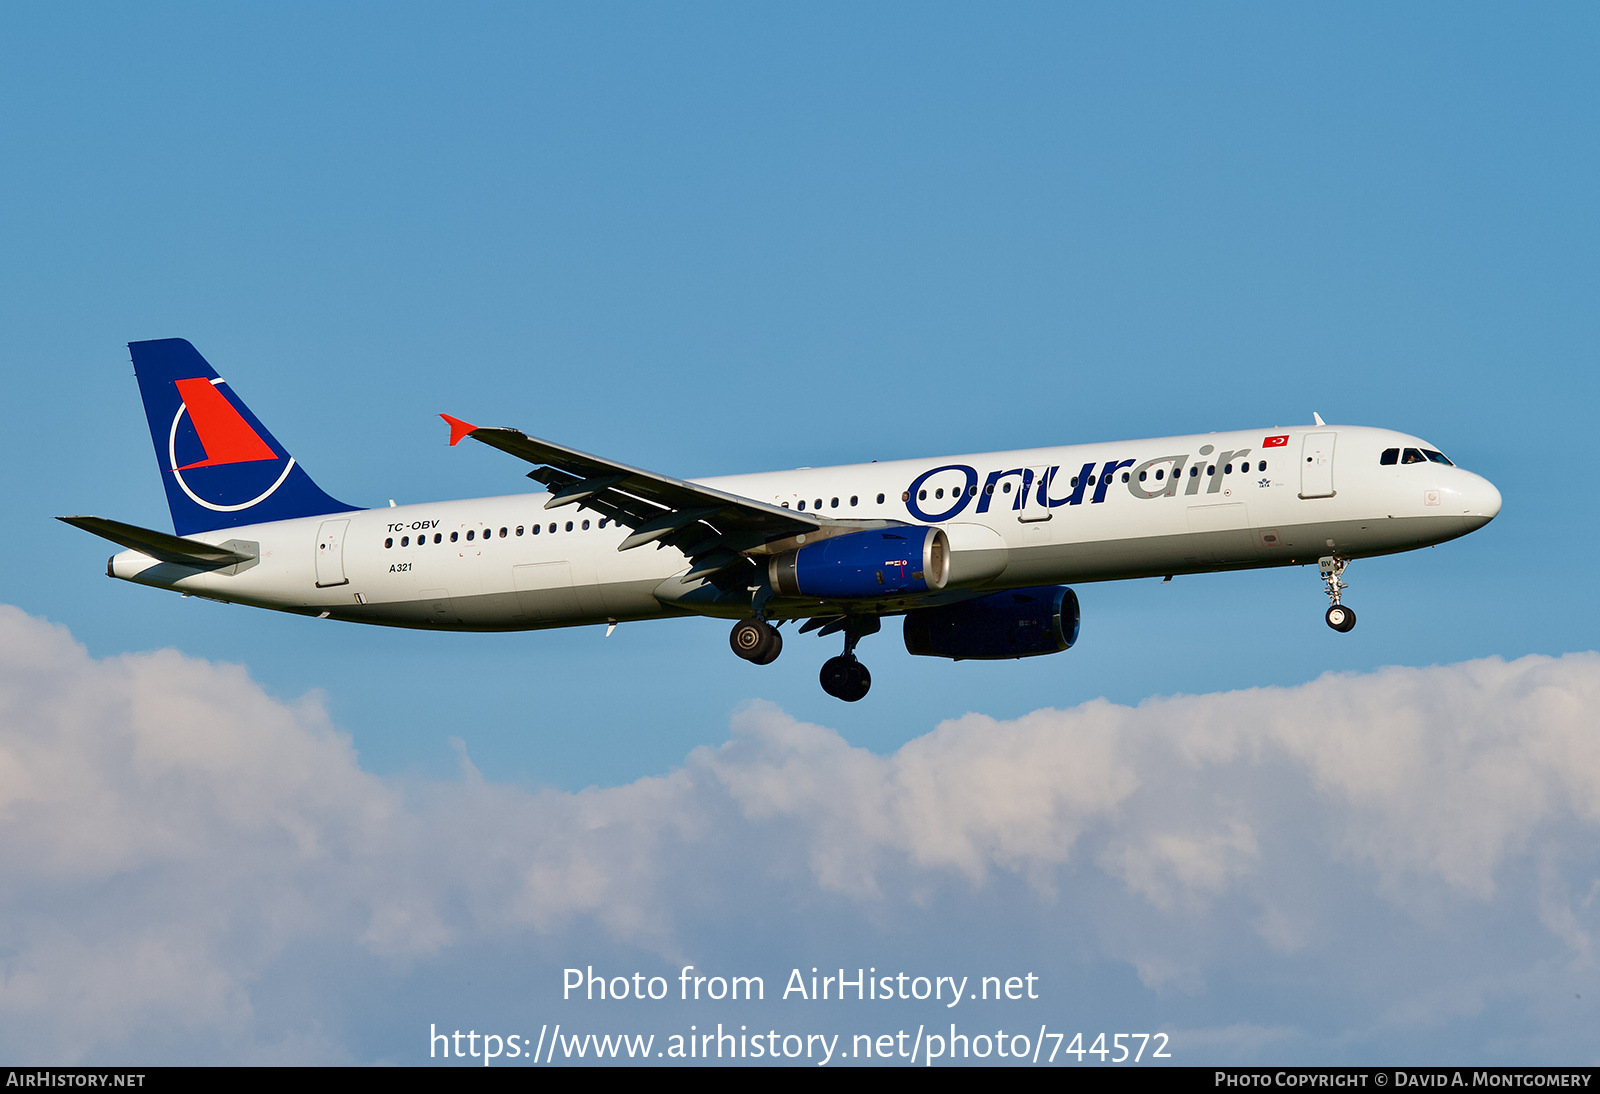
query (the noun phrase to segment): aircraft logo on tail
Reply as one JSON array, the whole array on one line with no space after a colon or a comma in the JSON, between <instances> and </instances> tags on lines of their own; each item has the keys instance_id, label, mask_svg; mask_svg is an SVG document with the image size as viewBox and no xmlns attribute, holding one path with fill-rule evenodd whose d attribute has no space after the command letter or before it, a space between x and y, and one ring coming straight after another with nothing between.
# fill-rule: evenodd
<instances>
[{"instance_id":1,"label":"aircraft logo on tail","mask_svg":"<svg viewBox=\"0 0 1600 1094\"><path fill-rule=\"evenodd\" d=\"M192 346L184 339L164 339L129 344L175 527L180 536L248 523L347 511L357 508L331 498L313 483L294 459Z\"/></svg>"},{"instance_id":2,"label":"aircraft logo on tail","mask_svg":"<svg viewBox=\"0 0 1600 1094\"><path fill-rule=\"evenodd\" d=\"M279 456L218 389L226 382L219 378L194 377L174 381L181 400L174 415L168 439L168 466L178 485L192 501L213 512L234 512L251 508L272 495L286 481L296 462L292 456ZM229 505L200 496L185 478L182 472L266 461L283 462L283 466L265 488L248 500ZM186 415L191 428L181 433L187 451L197 442L203 452L203 458L180 466L178 452L181 428ZM244 493L260 483L241 483L236 475L226 481L209 483L224 488L224 496L237 496L239 485L248 485ZM215 480L216 476L204 476L198 481ZM277 468L268 468L262 480Z\"/></svg>"}]
</instances>

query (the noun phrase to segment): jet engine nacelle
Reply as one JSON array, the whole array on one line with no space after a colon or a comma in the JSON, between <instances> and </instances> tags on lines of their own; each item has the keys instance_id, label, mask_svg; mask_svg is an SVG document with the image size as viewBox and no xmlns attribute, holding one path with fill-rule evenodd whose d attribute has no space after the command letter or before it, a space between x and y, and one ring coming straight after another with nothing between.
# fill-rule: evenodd
<instances>
[{"instance_id":1,"label":"jet engine nacelle","mask_svg":"<svg viewBox=\"0 0 1600 1094\"><path fill-rule=\"evenodd\" d=\"M907 612L904 624L904 641L909 654L955 659L1011 659L1055 653L1071 648L1078 635L1080 621L1078 600L1072 589L1060 585L1009 590L961 603Z\"/></svg>"},{"instance_id":2,"label":"jet engine nacelle","mask_svg":"<svg viewBox=\"0 0 1600 1094\"><path fill-rule=\"evenodd\" d=\"M868 530L834 537L771 557L768 572L772 588L780 596L800 596L827 599L867 599L885 596L943 590L948 578L950 553L946 534L939 528L896 527Z\"/></svg>"}]
</instances>

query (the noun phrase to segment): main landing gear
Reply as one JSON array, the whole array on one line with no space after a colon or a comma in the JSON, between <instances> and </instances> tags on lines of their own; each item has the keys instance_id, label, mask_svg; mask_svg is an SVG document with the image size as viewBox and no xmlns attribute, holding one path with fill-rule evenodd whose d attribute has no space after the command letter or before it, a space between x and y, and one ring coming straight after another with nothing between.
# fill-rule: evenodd
<instances>
[{"instance_id":1,"label":"main landing gear","mask_svg":"<svg viewBox=\"0 0 1600 1094\"><path fill-rule=\"evenodd\" d=\"M824 635L842 631L846 637L843 653L824 662L819 677L821 686L827 694L847 702L855 702L865 697L871 686L871 673L856 659L854 648L860 639L881 630L881 621L874 615L837 617L821 626L820 633ZM739 657L758 665L768 665L780 655L783 643L779 631L759 614L737 622L730 634L730 646ZM802 629L816 629L823 621L819 619Z\"/></svg>"},{"instance_id":2,"label":"main landing gear","mask_svg":"<svg viewBox=\"0 0 1600 1094\"><path fill-rule=\"evenodd\" d=\"M824 663L819 675L821 686L827 694L847 702L855 702L865 697L871 685L871 676L865 665L856 659L852 652L829 659Z\"/></svg>"},{"instance_id":3,"label":"main landing gear","mask_svg":"<svg viewBox=\"0 0 1600 1094\"><path fill-rule=\"evenodd\" d=\"M733 629L730 635L730 645L736 655L757 665L766 665L776 660L782 650L783 643L779 630L760 617L756 616L740 621Z\"/></svg>"},{"instance_id":4,"label":"main landing gear","mask_svg":"<svg viewBox=\"0 0 1600 1094\"><path fill-rule=\"evenodd\" d=\"M1342 574L1350 561L1336 556L1325 556L1319 559L1319 571L1325 586L1325 590L1332 603L1325 615L1325 619L1330 628L1342 633L1351 631L1357 622L1354 610L1341 604L1341 595L1348 585L1342 581Z\"/></svg>"},{"instance_id":5,"label":"main landing gear","mask_svg":"<svg viewBox=\"0 0 1600 1094\"><path fill-rule=\"evenodd\" d=\"M871 672L855 658L854 647L861 638L878 631L882 626L877 616L848 616L838 629L843 630L845 637L845 647L842 654L825 662L819 674L820 686L829 695L847 702L855 702L865 697L871 686ZM824 628L825 634L831 628Z\"/></svg>"}]
</instances>

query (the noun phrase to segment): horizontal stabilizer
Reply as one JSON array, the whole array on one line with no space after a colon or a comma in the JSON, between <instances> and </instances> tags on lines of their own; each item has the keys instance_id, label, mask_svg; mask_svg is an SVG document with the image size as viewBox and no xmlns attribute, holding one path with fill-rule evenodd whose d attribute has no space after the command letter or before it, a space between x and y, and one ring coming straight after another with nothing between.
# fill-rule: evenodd
<instances>
[{"instance_id":1,"label":"horizontal stabilizer","mask_svg":"<svg viewBox=\"0 0 1600 1094\"><path fill-rule=\"evenodd\" d=\"M120 545L143 553L163 562L208 568L227 566L252 561L256 556L205 543L94 516L62 516L57 519Z\"/></svg>"}]
</instances>

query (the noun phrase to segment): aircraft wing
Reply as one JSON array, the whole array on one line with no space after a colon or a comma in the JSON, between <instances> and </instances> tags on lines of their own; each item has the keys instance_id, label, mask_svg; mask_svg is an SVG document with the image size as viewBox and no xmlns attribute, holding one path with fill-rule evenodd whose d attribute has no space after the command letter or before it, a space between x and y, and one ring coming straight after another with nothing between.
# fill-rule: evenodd
<instances>
[{"instance_id":1,"label":"aircraft wing","mask_svg":"<svg viewBox=\"0 0 1600 1094\"><path fill-rule=\"evenodd\" d=\"M162 562L206 568L216 568L252 561L256 556L209 544L99 517L82 515L57 517L61 521L90 532L119 545L139 551Z\"/></svg>"},{"instance_id":2,"label":"aircraft wing","mask_svg":"<svg viewBox=\"0 0 1600 1094\"><path fill-rule=\"evenodd\" d=\"M451 426L451 446L468 437L539 466L527 475L552 491L546 509L577 503L634 530L618 547L623 551L653 542L678 547L694 564L683 581L709 576L718 586L737 580L728 571L750 566L745 554L783 549L798 536L824 538L886 523L882 521L849 521L798 512L634 467L526 435L513 428L477 427L448 415L440 415Z\"/></svg>"}]
</instances>

